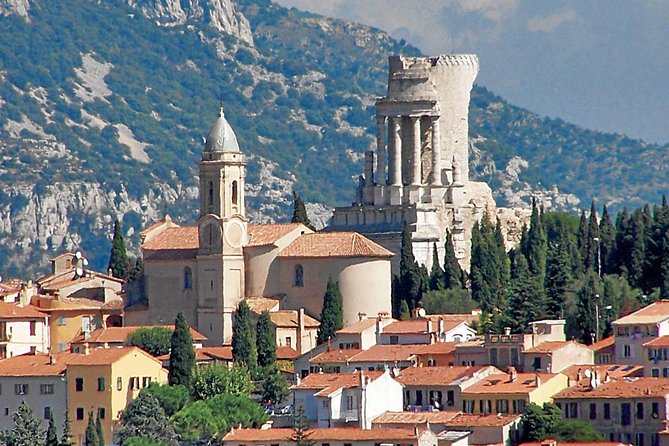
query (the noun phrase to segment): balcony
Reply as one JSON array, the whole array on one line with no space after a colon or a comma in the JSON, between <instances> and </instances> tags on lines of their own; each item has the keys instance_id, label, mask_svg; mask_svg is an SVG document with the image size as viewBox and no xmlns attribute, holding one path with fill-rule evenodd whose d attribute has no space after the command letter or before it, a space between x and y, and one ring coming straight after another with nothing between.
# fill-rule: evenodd
<instances>
[{"instance_id":1,"label":"balcony","mask_svg":"<svg viewBox=\"0 0 669 446\"><path fill-rule=\"evenodd\" d=\"M345 422L349 422L358 421L359 419L359 412L356 408L351 410L342 410L340 415L340 419L344 420Z\"/></svg>"},{"instance_id":2,"label":"balcony","mask_svg":"<svg viewBox=\"0 0 669 446\"><path fill-rule=\"evenodd\" d=\"M522 342L521 334L500 335L498 334L486 334L485 341L486 344L490 343L497 344L518 344Z\"/></svg>"}]
</instances>

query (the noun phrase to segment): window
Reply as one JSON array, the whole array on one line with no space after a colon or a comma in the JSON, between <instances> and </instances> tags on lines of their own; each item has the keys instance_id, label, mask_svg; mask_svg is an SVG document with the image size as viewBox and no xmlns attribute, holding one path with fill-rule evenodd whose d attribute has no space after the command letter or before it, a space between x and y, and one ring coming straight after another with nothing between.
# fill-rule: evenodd
<instances>
[{"instance_id":1,"label":"window","mask_svg":"<svg viewBox=\"0 0 669 446\"><path fill-rule=\"evenodd\" d=\"M234 205L238 205L238 184L236 180L232 182L231 191L232 197L232 204Z\"/></svg>"},{"instance_id":2,"label":"window","mask_svg":"<svg viewBox=\"0 0 669 446\"><path fill-rule=\"evenodd\" d=\"M209 206L213 206L214 196L214 188L213 181L209 181L208 186L208 204Z\"/></svg>"},{"instance_id":3,"label":"window","mask_svg":"<svg viewBox=\"0 0 669 446\"><path fill-rule=\"evenodd\" d=\"M64 316L59 316L57 320L57 322L59 326L63 326L66 325L66 320Z\"/></svg>"},{"instance_id":4,"label":"window","mask_svg":"<svg viewBox=\"0 0 669 446\"><path fill-rule=\"evenodd\" d=\"M432 405L438 408L442 408L442 397L443 395L441 391L430 391L429 394L430 401L430 405Z\"/></svg>"},{"instance_id":5,"label":"window","mask_svg":"<svg viewBox=\"0 0 669 446\"><path fill-rule=\"evenodd\" d=\"M417 390L415 393L416 397L415 404L416 405L422 406L423 402L423 397L422 390Z\"/></svg>"},{"instance_id":6,"label":"window","mask_svg":"<svg viewBox=\"0 0 669 446\"><path fill-rule=\"evenodd\" d=\"M532 366L534 371L541 369L541 357L537 356L533 358L533 364Z\"/></svg>"},{"instance_id":7,"label":"window","mask_svg":"<svg viewBox=\"0 0 669 446\"><path fill-rule=\"evenodd\" d=\"M76 378L75 381L75 390L79 392L83 391L84 379L82 378Z\"/></svg>"},{"instance_id":8,"label":"window","mask_svg":"<svg viewBox=\"0 0 669 446\"><path fill-rule=\"evenodd\" d=\"M597 407L596 403L590 403L589 407L590 411L589 418L592 420L597 419Z\"/></svg>"},{"instance_id":9,"label":"window","mask_svg":"<svg viewBox=\"0 0 669 446\"><path fill-rule=\"evenodd\" d=\"M354 401L353 396L350 395L346 397L346 410L353 410L354 408Z\"/></svg>"},{"instance_id":10,"label":"window","mask_svg":"<svg viewBox=\"0 0 669 446\"><path fill-rule=\"evenodd\" d=\"M35 321L30 321L29 324L29 335L31 336L35 336L36 334L36 328L37 322Z\"/></svg>"},{"instance_id":11,"label":"window","mask_svg":"<svg viewBox=\"0 0 669 446\"><path fill-rule=\"evenodd\" d=\"M635 440L635 446L645 446L644 443L645 438L643 433L636 433Z\"/></svg>"},{"instance_id":12,"label":"window","mask_svg":"<svg viewBox=\"0 0 669 446\"><path fill-rule=\"evenodd\" d=\"M97 413L98 417L101 419L105 419L106 413L106 411L104 407L99 407Z\"/></svg>"},{"instance_id":13,"label":"window","mask_svg":"<svg viewBox=\"0 0 669 446\"><path fill-rule=\"evenodd\" d=\"M131 377L129 380L129 385L131 390L134 390L139 389L139 377Z\"/></svg>"},{"instance_id":14,"label":"window","mask_svg":"<svg viewBox=\"0 0 669 446\"><path fill-rule=\"evenodd\" d=\"M658 368L652 368L651 371L651 376L655 378L658 378L660 375L660 369Z\"/></svg>"},{"instance_id":15,"label":"window","mask_svg":"<svg viewBox=\"0 0 669 446\"><path fill-rule=\"evenodd\" d=\"M105 389L105 378L103 377L98 377L97 382L97 390L100 391L104 391Z\"/></svg>"},{"instance_id":16,"label":"window","mask_svg":"<svg viewBox=\"0 0 669 446\"><path fill-rule=\"evenodd\" d=\"M118 391L121 391L122 389L122 378L120 377L117 378L116 387Z\"/></svg>"},{"instance_id":17,"label":"window","mask_svg":"<svg viewBox=\"0 0 669 446\"><path fill-rule=\"evenodd\" d=\"M652 405L652 417L655 418L659 418L659 403L655 402L653 402Z\"/></svg>"},{"instance_id":18,"label":"window","mask_svg":"<svg viewBox=\"0 0 669 446\"><path fill-rule=\"evenodd\" d=\"M480 413L485 415L490 414L491 410L491 401L489 400L480 400L479 403L479 409Z\"/></svg>"},{"instance_id":19,"label":"window","mask_svg":"<svg viewBox=\"0 0 669 446\"><path fill-rule=\"evenodd\" d=\"M184 268L184 283L183 287L185 290L194 288L193 287L192 274L192 269L188 266Z\"/></svg>"},{"instance_id":20,"label":"window","mask_svg":"<svg viewBox=\"0 0 669 446\"><path fill-rule=\"evenodd\" d=\"M490 363L494 365L496 365L498 362L498 352L497 348L491 348L490 351Z\"/></svg>"},{"instance_id":21,"label":"window","mask_svg":"<svg viewBox=\"0 0 669 446\"><path fill-rule=\"evenodd\" d=\"M91 330L91 321L90 317L86 316L83 316L82 319L82 331L85 332L90 332Z\"/></svg>"},{"instance_id":22,"label":"window","mask_svg":"<svg viewBox=\"0 0 669 446\"><path fill-rule=\"evenodd\" d=\"M44 395L49 394L53 394L54 392L54 385L52 384L41 384L40 387L40 394Z\"/></svg>"},{"instance_id":23,"label":"window","mask_svg":"<svg viewBox=\"0 0 669 446\"><path fill-rule=\"evenodd\" d=\"M287 347L292 347L292 338L289 336L285 338L285 343Z\"/></svg>"},{"instance_id":24,"label":"window","mask_svg":"<svg viewBox=\"0 0 669 446\"><path fill-rule=\"evenodd\" d=\"M604 419L608 420L611 418L610 403L604 403L604 407L603 405L604 411Z\"/></svg>"},{"instance_id":25,"label":"window","mask_svg":"<svg viewBox=\"0 0 669 446\"><path fill-rule=\"evenodd\" d=\"M470 414L472 414L474 411L474 401L472 400L463 400L463 412Z\"/></svg>"},{"instance_id":26,"label":"window","mask_svg":"<svg viewBox=\"0 0 669 446\"><path fill-rule=\"evenodd\" d=\"M566 404L565 411L565 418L571 418L573 419L578 418L578 406L576 402L571 402Z\"/></svg>"},{"instance_id":27,"label":"window","mask_svg":"<svg viewBox=\"0 0 669 446\"><path fill-rule=\"evenodd\" d=\"M24 384L20 383L22 384L15 384L15 394L18 395L27 395L29 390L29 388L28 384Z\"/></svg>"},{"instance_id":28,"label":"window","mask_svg":"<svg viewBox=\"0 0 669 446\"><path fill-rule=\"evenodd\" d=\"M644 406L643 402L638 402L636 405L636 418L639 419L643 419L644 417Z\"/></svg>"},{"instance_id":29,"label":"window","mask_svg":"<svg viewBox=\"0 0 669 446\"><path fill-rule=\"evenodd\" d=\"M512 348L511 351L511 365L515 366L519 365L519 350L516 348Z\"/></svg>"},{"instance_id":30,"label":"window","mask_svg":"<svg viewBox=\"0 0 669 446\"><path fill-rule=\"evenodd\" d=\"M665 378L669 377L669 368L665 368L667 367L663 368L662 376Z\"/></svg>"},{"instance_id":31,"label":"window","mask_svg":"<svg viewBox=\"0 0 669 446\"><path fill-rule=\"evenodd\" d=\"M659 441L659 434L656 433L651 435L651 446L659 446L660 442Z\"/></svg>"},{"instance_id":32,"label":"window","mask_svg":"<svg viewBox=\"0 0 669 446\"><path fill-rule=\"evenodd\" d=\"M44 407L43 415L44 419L49 419L49 418L51 414L51 409L49 406L45 406L47 407Z\"/></svg>"},{"instance_id":33,"label":"window","mask_svg":"<svg viewBox=\"0 0 669 446\"><path fill-rule=\"evenodd\" d=\"M395 345L399 344L399 339L397 335L391 335L390 338L390 343L391 345Z\"/></svg>"},{"instance_id":34,"label":"window","mask_svg":"<svg viewBox=\"0 0 669 446\"><path fill-rule=\"evenodd\" d=\"M629 403L622 403L621 406L621 424L625 426L630 425L631 421L631 404Z\"/></svg>"},{"instance_id":35,"label":"window","mask_svg":"<svg viewBox=\"0 0 669 446\"><path fill-rule=\"evenodd\" d=\"M7 406L4 411L5 416L9 416L9 409Z\"/></svg>"},{"instance_id":36,"label":"window","mask_svg":"<svg viewBox=\"0 0 669 446\"><path fill-rule=\"evenodd\" d=\"M324 408L328 408L328 400L323 400L323 406Z\"/></svg>"},{"instance_id":37,"label":"window","mask_svg":"<svg viewBox=\"0 0 669 446\"><path fill-rule=\"evenodd\" d=\"M502 400L497 400L496 403L496 412L499 413L508 413L509 409L508 400L504 399Z\"/></svg>"},{"instance_id":38,"label":"window","mask_svg":"<svg viewBox=\"0 0 669 446\"><path fill-rule=\"evenodd\" d=\"M151 377L143 377L142 380L142 387L146 387L150 385L151 383Z\"/></svg>"},{"instance_id":39,"label":"window","mask_svg":"<svg viewBox=\"0 0 669 446\"><path fill-rule=\"evenodd\" d=\"M434 359L430 358L429 360L428 358L427 365L428 367L432 367L436 365L436 361Z\"/></svg>"},{"instance_id":40,"label":"window","mask_svg":"<svg viewBox=\"0 0 669 446\"><path fill-rule=\"evenodd\" d=\"M623 348L623 356L626 357L631 357L632 355L632 346L630 345L624 345Z\"/></svg>"},{"instance_id":41,"label":"window","mask_svg":"<svg viewBox=\"0 0 669 446\"><path fill-rule=\"evenodd\" d=\"M83 420L84 418L84 408L80 407L76 408L76 419L79 420Z\"/></svg>"},{"instance_id":42,"label":"window","mask_svg":"<svg viewBox=\"0 0 669 446\"><path fill-rule=\"evenodd\" d=\"M526 404L525 400L521 399L517 399L519 400L513 400L513 413L523 413L525 409Z\"/></svg>"},{"instance_id":43,"label":"window","mask_svg":"<svg viewBox=\"0 0 669 446\"><path fill-rule=\"evenodd\" d=\"M448 391L447 392L447 405L450 406L454 406L454 391L450 390Z\"/></svg>"},{"instance_id":44,"label":"window","mask_svg":"<svg viewBox=\"0 0 669 446\"><path fill-rule=\"evenodd\" d=\"M303 287L304 285L303 279L304 277L304 270L302 265L301 264L297 264L294 268L294 286L297 287Z\"/></svg>"}]
</instances>

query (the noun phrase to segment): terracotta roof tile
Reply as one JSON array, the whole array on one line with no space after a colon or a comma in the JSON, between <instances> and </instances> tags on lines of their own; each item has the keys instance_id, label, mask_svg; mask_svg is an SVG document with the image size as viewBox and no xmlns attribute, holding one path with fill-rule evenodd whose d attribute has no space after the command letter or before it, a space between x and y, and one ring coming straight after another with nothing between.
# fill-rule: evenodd
<instances>
[{"instance_id":1,"label":"terracotta roof tile","mask_svg":"<svg viewBox=\"0 0 669 446\"><path fill-rule=\"evenodd\" d=\"M460 342L438 342L433 344L417 345L416 348L416 355L445 354L451 354L455 353L456 347L462 343Z\"/></svg>"},{"instance_id":2,"label":"terracotta roof tile","mask_svg":"<svg viewBox=\"0 0 669 446\"><path fill-rule=\"evenodd\" d=\"M309 431L311 440L322 442L325 441L364 441L387 442L415 440L417 436L414 428L390 428L370 429L348 428L314 428ZM223 442L276 442L289 441L295 433L294 429L290 428L272 428L268 429L233 429L223 437Z\"/></svg>"},{"instance_id":3,"label":"terracotta roof tile","mask_svg":"<svg viewBox=\"0 0 669 446\"><path fill-rule=\"evenodd\" d=\"M375 327L377 320L373 318L367 318L360 321L354 323L339 330L337 330L337 334L358 334L373 327Z\"/></svg>"},{"instance_id":4,"label":"terracotta roof tile","mask_svg":"<svg viewBox=\"0 0 669 446\"><path fill-rule=\"evenodd\" d=\"M99 348L91 349L88 354L73 354L67 361L69 365L110 365L116 362L125 356L134 353L158 362L160 361L137 347L115 347L113 348Z\"/></svg>"},{"instance_id":5,"label":"terracotta roof tile","mask_svg":"<svg viewBox=\"0 0 669 446\"><path fill-rule=\"evenodd\" d=\"M67 363L66 358L72 355L69 353L52 355L44 354L28 354L11 357L0 361L0 376L55 376L62 375L65 371L67 367ZM52 356L55 360L55 363L51 363Z\"/></svg>"},{"instance_id":6,"label":"terracotta roof tile","mask_svg":"<svg viewBox=\"0 0 669 446\"><path fill-rule=\"evenodd\" d=\"M607 383L602 383L594 389L589 386L575 386L565 389L553 397L556 399L593 398L651 398L666 397L669 393L669 378L637 378L625 377L627 378L614 379Z\"/></svg>"},{"instance_id":7,"label":"terracotta roof tile","mask_svg":"<svg viewBox=\"0 0 669 446\"><path fill-rule=\"evenodd\" d=\"M311 363L317 364L320 363L346 363L349 359L362 352L362 349L334 349L329 351L325 351L315 356L308 361Z\"/></svg>"},{"instance_id":8,"label":"terracotta roof tile","mask_svg":"<svg viewBox=\"0 0 669 446\"><path fill-rule=\"evenodd\" d=\"M638 377L643 376L644 369L642 365L607 364L601 364L593 365L589 364L581 365L571 365L560 372L568 377L572 381L576 381L580 371L581 379L579 383L588 384L589 380L585 375L585 370L595 371L600 375L600 379L604 379L606 375L613 379L619 379L627 376L634 377Z\"/></svg>"},{"instance_id":9,"label":"terracotta roof tile","mask_svg":"<svg viewBox=\"0 0 669 446\"><path fill-rule=\"evenodd\" d=\"M196 353L199 352L207 357L211 359L229 361L233 361L232 350L232 346L204 346L201 348L195 349ZM168 357L169 360L169 354Z\"/></svg>"},{"instance_id":10,"label":"terracotta roof tile","mask_svg":"<svg viewBox=\"0 0 669 446\"><path fill-rule=\"evenodd\" d=\"M39 310L37 307L31 305L21 306L15 303L0 301L0 319L44 319L47 315Z\"/></svg>"},{"instance_id":11,"label":"terracotta roof tile","mask_svg":"<svg viewBox=\"0 0 669 446\"><path fill-rule=\"evenodd\" d=\"M270 312L270 319L275 326L286 328L297 328L298 324L298 311L294 310L280 310L275 312ZM312 317L305 314L304 317L304 323L306 328L316 328L320 326L320 322Z\"/></svg>"},{"instance_id":12,"label":"terracotta roof tile","mask_svg":"<svg viewBox=\"0 0 669 446\"><path fill-rule=\"evenodd\" d=\"M342 388L354 388L360 386L361 377L361 373L372 380L375 380L385 373L382 371L368 371L362 372L356 371L352 373L344 373L340 374L334 373L312 373L303 378L300 383L290 387L294 390L319 390L313 395L318 396L327 396Z\"/></svg>"},{"instance_id":13,"label":"terracotta roof tile","mask_svg":"<svg viewBox=\"0 0 669 446\"><path fill-rule=\"evenodd\" d=\"M401 370L396 380L406 386L420 386L424 385L433 386L446 386L459 379L465 377L471 377L486 366L478 366L466 367L462 366L450 367L434 366L436 367L409 367Z\"/></svg>"},{"instance_id":14,"label":"terracotta roof tile","mask_svg":"<svg viewBox=\"0 0 669 446\"><path fill-rule=\"evenodd\" d=\"M258 314L262 313L264 311L270 311L279 305L281 299L273 297L247 297L246 301L251 311Z\"/></svg>"},{"instance_id":15,"label":"terracotta roof tile","mask_svg":"<svg viewBox=\"0 0 669 446\"><path fill-rule=\"evenodd\" d=\"M430 322L431 329L430 333L436 333L439 328L439 321L431 318L421 319L411 319L402 321L398 321L391 324L384 328L383 332L389 334L427 334L427 327L428 319ZM447 332L466 322L461 320L450 320L443 322L443 332Z\"/></svg>"},{"instance_id":16,"label":"terracotta roof tile","mask_svg":"<svg viewBox=\"0 0 669 446\"><path fill-rule=\"evenodd\" d=\"M411 357L413 357L416 351L416 345L375 345L367 350L363 351L349 360L349 363L376 362L380 363L385 362L404 362L409 361Z\"/></svg>"},{"instance_id":17,"label":"terracotta roof tile","mask_svg":"<svg viewBox=\"0 0 669 446\"><path fill-rule=\"evenodd\" d=\"M251 247L268 246L275 244L280 239L298 228L302 227L305 232L312 232L307 227L299 223L284 223L282 224L249 224L248 226L249 242L247 246Z\"/></svg>"},{"instance_id":18,"label":"terracotta roof tile","mask_svg":"<svg viewBox=\"0 0 669 446\"><path fill-rule=\"evenodd\" d=\"M596 352L613 346L615 345L615 340L614 336L609 336L589 346L590 349Z\"/></svg>"},{"instance_id":19,"label":"terracotta roof tile","mask_svg":"<svg viewBox=\"0 0 669 446\"><path fill-rule=\"evenodd\" d=\"M613 321L613 325L627 325L631 324L654 323L659 322L668 318L669 318L669 300L662 300L653 303L633 313Z\"/></svg>"},{"instance_id":20,"label":"terracotta roof tile","mask_svg":"<svg viewBox=\"0 0 669 446\"><path fill-rule=\"evenodd\" d=\"M389 258L395 255L386 249L358 233L352 232L322 232L302 235L281 251L278 256L284 258L313 258L336 257L356 257Z\"/></svg>"},{"instance_id":21,"label":"terracotta roof tile","mask_svg":"<svg viewBox=\"0 0 669 446\"><path fill-rule=\"evenodd\" d=\"M129 338L134 332L140 328L153 328L153 326L148 326L144 327L140 326L126 326L124 327L110 327L97 329L90 333L88 337L84 337L84 334L78 336L71 341L73 343L80 343L84 342L95 343L124 343L128 342ZM208 338L191 327L189 329L194 341L198 342L206 341ZM163 325L155 327L162 327L172 331L174 330L174 325Z\"/></svg>"},{"instance_id":22,"label":"terracotta roof tile","mask_svg":"<svg viewBox=\"0 0 669 446\"><path fill-rule=\"evenodd\" d=\"M661 336L654 339L643 344L643 347L655 348L660 347L669 347L669 336Z\"/></svg>"},{"instance_id":23,"label":"terracotta roof tile","mask_svg":"<svg viewBox=\"0 0 669 446\"><path fill-rule=\"evenodd\" d=\"M498 375L491 375L461 391L462 395L486 394L505 393L528 394L537 389L536 378L538 377L543 384L560 375L558 374L536 373L518 373L517 377L514 381L510 381L508 374Z\"/></svg>"},{"instance_id":24,"label":"terracotta roof tile","mask_svg":"<svg viewBox=\"0 0 669 446\"><path fill-rule=\"evenodd\" d=\"M577 344L572 341L545 341L534 347L523 351L525 353L539 353L537 354L546 353L551 353L560 349L570 344ZM583 347L587 347L584 344Z\"/></svg>"},{"instance_id":25,"label":"terracotta roof tile","mask_svg":"<svg viewBox=\"0 0 669 446\"><path fill-rule=\"evenodd\" d=\"M296 350L290 347L286 346L278 346L276 350L276 355L278 360L293 360L300 355Z\"/></svg>"},{"instance_id":26,"label":"terracotta roof tile","mask_svg":"<svg viewBox=\"0 0 669 446\"><path fill-rule=\"evenodd\" d=\"M491 414L487 415L469 414L460 413L459 415L446 423L446 427L502 427L507 425L516 421L520 421L522 414Z\"/></svg>"},{"instance_id":27,"label":"terracotta roof tile","mask_svg":"<svg viewBox=\"0 0 669 446\"><path fill-rule=\"evenodd\" d=\"M424 424L428 422L432 424L441 424L449 422L460 414L460 412L454 411L438 411L434 412L386 412L376 418L371 422L375 425L390 424L398 424L417 425Z\"/></svg>"}]
</instances>

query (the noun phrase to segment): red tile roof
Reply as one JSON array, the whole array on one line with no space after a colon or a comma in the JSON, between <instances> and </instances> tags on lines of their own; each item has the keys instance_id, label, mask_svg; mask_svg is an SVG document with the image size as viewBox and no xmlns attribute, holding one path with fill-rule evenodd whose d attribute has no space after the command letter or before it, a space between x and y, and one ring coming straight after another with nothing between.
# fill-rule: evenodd
<instances>
[{"instance_id":1,"label":"red tile roof","mask_svg":"<svg viewBox=\"0 0 669 446\"><path fill-rule=\"evenodd\" d=\"M346 258L353 257L386 258L391 258L394 254L371 240L358 233L352 232L323 232L302 235L281 251L278 256L282 258L313 258L342 257Z\"/></svg>"},{"instance_id":2,"label":"red tile roof","mask_svg":"<svg viewBox=\"0 0 669 446\"><path fill-rule=\"evenodd\" d=\"M112 348L100 348L90 349L89 354L73 354L67 361L69 365L110 365L116 362L125 356L131 354L142 356L155 361L160 363L160 361L137 347L116 347Z\"/></svg>"},{"instance_id":3,"label":"red tile roof","mask_svg":"<svg viewBox=\"0 0 669 446\"><path fill-rule=\"evenodd\" d=\"M643 347L655 348L662 347L669 347L669 336L661 336L643 344Z\"/></svg>"},{"instance_id":4,"label":"red tile roof","mask_svg":"<svg viewBox=\"0 0 669 446\"><path fill-rule=\"evenodd\" d=\"M197 226L186 226L180 227L168 228L156 236L151 238L142 245L142 248L146 250L181 250L185 249L189 250L194 249L199 249L199 231Z\"/></svg>"},{"instance_id":5,"label":"red tile roof","mask_svg":"<svg viewBox=\"0 0 669 446\"><path fill-rule=\"evenodd\" d=\"M589 386L575 386L565 389L553 397L555 399L594 398L603 398L607 399L612 398L663 398L669 395L669 378L628 378L614 379L607 383L602 383L594 389Z\"/></svg>"},{"instance_id":6,"label":"red tile roof","mask_svg":"<svg viewBox=\"0 0 669 446\"><path fill-rule=\"evenodd\" d=\"M360 386L361 374L365 377L375 380L385 373L382 371L368 371L362 372L356 371L352 373L312 373L303 378L300 383L291 387L291 389L298 390L319 390L313 395L318 396L327 396L342 388L354 388Z\"/></svg>"},{"instance_id":7,"label":"red tile roof","mask_svg":"<svg viewBox=\"0 0 669 446\"><path fill-rule=\"evenodd\" d=\"M357 322L356 322L337 331L337 334L358 334L373 327L375 327L377 320L376 318L366 318L362 320Z\"/></svg>"},{"instance_id":8,"label":"red tile roof","mask_svg":"<svg viewBox=\"0 0 669 446\"><path fill-rule=\"evenodd\" d=\"M280 298L276 297L247 297L246 301L251 311L258 314L262 313L264 311L269 311L278 306L280 302Z\"/></svg>"},{"instance_id":9,"label":"red tile roof","mask_svg":"<svg viewBox=\"0 0 669 446\"><path fill-rule=\"evenodd\" d=\"M380 363L407 362L415 354L417 347L416 345L375 345L367 350L363 351L349 360L349 363L375 362Z\"/></svg>"},{"instance_id":10,"label":"red tile roof","mask_svg":"<svg viewBox=\"0 0 669 446\"><path fill-rule=\"evenodd\" d=\"M396 380L406 386L420 386L424 385L431 386L446 386L459 379L465 377L471 377L486 366L459 367L461 366L451 367L439 367L409 367L401 370Z\"/></svg>"},{"instance_id":11,"label":"red tile roof","mask_svg":"<svg viewBox=\"0 0 669 446\"><path fill-rule=\"evenodd\" d=\"M0 319L6 320L7 319L45 319L47 315L39 310L37 307L31 305L21 306L15 303L0 301Z\"/></svg>"},{"instance_id":12,"label":"red tile roof","mask_svg":"<svg viewBox=\"0 0 669 446\"><path fill-rule=\"evenodd\" d=\"M651 304L628 315L613 321L613 325L619 325L642 324L659 322L669 318L669 300L661 300Z\"/></svg>"},{"instance_id":13,"label":"red tile roof","mask_svg":"<svg viewBox=\"0 0 669 446\"><path fill-rule=\"evenodd\" d=\"M62 375L65 371L67 367L67 358L72 355L68 352L54 355L42 354L26 354L12 357L0 361L0 376L55 376ZM51 362L54 358L54 363Z\"/></svg>"},{"instance_id":14,"label":"red tile roof","mask_svg":"<svg viewBox=\"0 0 669 446\"><path fill-rule=\"evenodd\" d=\"M461 342L438 342L433 344L417 345L416 348L416 355L441 355L454 354L457 346L461 344Z\"/></svg>"},{"instance_id":15,"label":"red tile roof","mask_svg":"<svg viewBox=\"0 0 669 446\"><path fill-rule=\"evenodd\" d=\"M459 415L446 423L446 427L502 427L516 421L519 421L523 414L492 414L486 415L468 414L460 413Z\"/></svg>"},{"instance_id":16,"label":"red tile roof","mask_svg":"<svg viewBox=\"0 0 669 446\"><path fill-rule=\"evenodd\" d=\"M540 383L544 384L548 381L558 376L558 374L536 373L518 373L516 378L513 382L509 379L508 374L498 375L491 375L461 391L462 395L487 394L494 394L498 393L505 394L509 393L524 394L528 394L537 389L536 380L538 376Z\"/></svg>"},{"instance_id":17,"label":"red tile roof","mask_svg":"<svg viewBox=\"0 0 669 446\"><path fill-rule=\"evenodd\" d=\"M412 319L394 322L383 329L383 333L388 334L427 334L428 320L430 321L430 333L437 333L439 329L439 322L428 317L429 318ZM466 322L462 320L449 320L443 322L443 333L447 332Z\"/></svg>"},{"instance_id":18,"label":"red tile roof","mask_svg":"<svg viewBox=\"0 0 669 446\"><path fill-rule=\"evenodd\" d=\"M376 418L371 422L375 425L380 424L397 424L418 425L425 424L428 422L432 424L441 424L449 422L460 414L460 412L454 411L438 411L434 412L386 412Z\"/></svg>"},{"instance_id":19,"label":"red tile roof","mask_svg":"<svg viewBox=\"0 0 669 446\"><path fill-rule=\"evenodd\" d=\"M278 346L276 350L276 355L278 360L293 360L300 355L296 350L290 347L286 346Z\"/></svg>"},{"instance_id":20,"label":"red tile roof","mask_svg":"<svg viewBox=\"0 0 669 446\"><path fill-rule=\"evenodd\" d=\"M577 344L572 341L545 341L534 347L523 351L525 353L535 353L539 354L546 353L551 353L560 349L570 344ZM584 344L583 347L587 347Z\"/></svg>"},{"instance_id":21,"label":"red tile roof","mask_svg":"<svg viewBox=\"0 0 669 446\"><path fill-rule=\"evenodd\" d=\"M131 335L137 330L141 328L146 328L161 327L173 331L174 329L174 325L162 325L160 326L148 326L144 327L140 326L110 327L97 329L92 332L86 337L82 334L74 338L71 342L76 343L88 342L91 343L127 343ZM206 341L208 338L191 327L189 330L194 341L199 342Z\"/></svg>"},{"instance_id":22,"label":"red tile roof","mask_svg":"<svg viewBox=\"0 0 669 446\"><path fill-rule=\"evenodd\" d=\"M362 352L362 349L332 349L334 350L325 351L315 356L308 361L315 364L320 363L346 363L351 358Z\"/></svg>"},{"instance_id":23,"label":"red tile roof","mask_svg":"<svg viewBox=\"0 0 669 446\"><path fill-rule=\"evenodd\" d=\"M248 226L249 242L247 246L251 247L268 246L274 245L279 240L293 231L301 227L304 232L312 232L307 227L299 223L288 223L278 224L249 224Z\"/></svg>"},{"instance_id":24,"label":"red tile roof","mask_svg":"<svg viewBox=\"0 0 669 446\"><path fill-rule=\"evenodd\" d=\"M270 320L275 326L285 328L297 328L298 324L298 311L294 310L280 310L275 312L270 312ZM312 317L305 314L304 317L304 324L306 328L317 328L320 326L320 322Z\"/></svg>"},{"instance_id":25,"label":"red tile roof","mask_svg":"<svg viewBox=\"0 0 669 446\"><path fill-rule=\"evenodd\" d=\"M589 346L590 349L596 352L607 348L613 347L615 344L615 340L614 336L609 336Z\"/></svg>"},{"instance_id":26,"label":"red tile roof","mask_svg":"<svg viewBox=\"0 0 669 446\"><path fill-rule=\"evenodd\" d=\"M370 429L348 428L315 428L309 430L311 440L322 442L327 441L335 441L339 442L348 441L361 441L390 442L415 440L417 436L414 428L388 428ZM275 442L290 441L294 434L294 429L290 428L271 428L267 429L233 429L223 437L223 442ZM419 430L419 435L423 432Z\"/></svg>"},{"instance_id":27,"label":"red tile roof","mask_svg":"<svg viewBox=\"0 0 669 446\"><path fill-rule=\"evenodd\" d=\"M607 375L614 380L628 376L637 377L643 376L644 367L641 365L604 364L598 364L596 365L572 365L559 372L566 375L572 381L576 381L580 372L581 379L580 382L585 384L589 383L589 379L585 375L585 370L595 371L599 374L602 380Z\"/></svg>"}]
</instances>

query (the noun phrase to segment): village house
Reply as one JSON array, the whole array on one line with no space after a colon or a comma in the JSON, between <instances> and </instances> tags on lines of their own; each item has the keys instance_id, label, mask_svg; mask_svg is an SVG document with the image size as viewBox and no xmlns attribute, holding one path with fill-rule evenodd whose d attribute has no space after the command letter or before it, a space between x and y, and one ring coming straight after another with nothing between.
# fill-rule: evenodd
<instances>
[{"instance_id":1,"label":"village house","mask_svg":"<svg viewBox=\"0 0 669 446\"><path fill-rule=\"evenodd\" d=\"M73 339L70 344L71 351L76 352L82 352L86 344L90 348L100 348L130 346L130 338L133 333L141 328L146 328L161 327L173 331L175 325L162 325L164 326L142 327L136 326L114 327L99 328L87 334L81 334ZM196 350L202 347L207 338L203 335L190 327L190 333L193 340L193 345Z\"/></svg>"},{"instance_id":2,"label":"village house","mask_svg":"<svg viewBox=\"0 0 669 446\"><path fill-rule=\"evenodd\" d=\"M43 353L48 352L50 343L48 325L48 316L34 307L30 305L23 306L18 303L0 301L0 359L8 358L28 353L34 353L38 352Z\"/></svg>"},{"instance_id":3,"label":"village house","mask_svg":"<svg viewBox=\"0 0 669 446\"><path fill-rule=\"evenodd\" d=\"M297 384L291 387L293 395L293 407L297 410L302 406L307 420L320 427L333 427L346 425L369 429L374 418L387 410L402 411L402 385L392 378L388 371L383 372L377 371L373 372L357 371L352 373L333 374L325 373L313 373L300 380Z\"/></svg>"},{"instance_id":4,"label":"village house","mask_svg":"<svg viewBox=\"0 0 669 446\"><path fill-rule=\"evenodd\" d=\"M379 338L386 326L398 322L387 313L381 313L376 317L369 317L363 314L360 315L361 320L341 329L336 332L336 337L331 343L341 349L353 348L365 350L379 343Z\"/></svg>"},{"instance_id":5,"label":"village house","mask_svg":"<svg viewBox=\"0 0 669 446\"><path fill-rule=\"evenodd\" d=\"M378 343L387 345L408 344L430 344L440 342L459 342L468 340L476 335L476 331L467 324L477 316L467 315L430 315L401 321L397 321L383 328L378 337Z\"/></svg>"},{"instance_id":6,"label":"village house","mask_svg":"<svg viewBox=\"0 0 669 446\"><path fill-rule=\"evenodd\" d=\"M572 341L549 341L541 343L537 346L522 351L523 365L522 370L526 372L534 372L557 373L574 364L593 364L594 360L594 353L588 346Z\"/></svg>"},{"instance_id":7,"label":"village house","mask_svg":"<svg viewBox=\"0 0 669 446\"><path fill-rule=\"evenodd\" d=\"M622 364L644 364L644 356L648 356L644 349L644 345L656 338L669 335L669 300L662 300L653 303L637 311L612 322L613 333L615 340L615 361Z\"/></svg>"},{"instance_id":8,"label":"village house","mask_svg":"<svg viewBox=\"0 0 669 446\"><path fill-rule=\"evenodd\" d=\"M594 355L595 364L613 364L617 363L615 355L615 337L611 335L589 346L592 351L593 351Z\"/></svg>"},{"instance_id":9,"label":"village house","mask_svg":"<svg viewBox=\"0 0 669 446\"><path fill-rule=\"evenodd\" d=\"M431 430L412 428L393 428L371 429L349 428L317 428L310 431L310 440L314 442L315 446L377 446L381 445L396 446L438 446L438 441L436 436ZM223 437L223 446L292 446L296 443L293 438L295 431L290 428L271 428L269 429L233 429ZM466 446L466 444L454 444L454 446Z\"/></svg>"}]
</instances>

